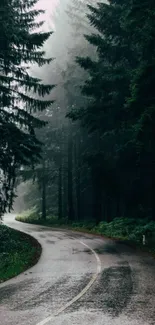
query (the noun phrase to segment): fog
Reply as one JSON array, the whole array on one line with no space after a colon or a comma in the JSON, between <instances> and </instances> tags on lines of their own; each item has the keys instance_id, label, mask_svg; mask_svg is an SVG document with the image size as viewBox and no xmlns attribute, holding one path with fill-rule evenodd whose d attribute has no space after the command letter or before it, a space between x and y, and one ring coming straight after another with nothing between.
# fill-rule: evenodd
<instances>
[{"instance_id":1,"label":"fog","mask_svg":"<svg viewBox=\"0 0 155 325\"><path fill-rule=\"evenodd\" d=\"M88 44L85 40L83 35L86 31L84 28L84 20L89 21L86 19L87 5L87 1L79 0L81 1L69 0L52 0L52 2L48 0L40 0L38 3L37 8L46 10L45 14L40 17L41 19L45 20L44 31L53 31L52 35L44 45L44 49L47 57L54 57L54 62L50 65L50 71L48 66L42 68L32 67L32 70L34 74L41 77L46 82L52 82L57 84L60 80L58 72L66 68L68 62L70 64L70 58L69 54L71 50L76 47L81 40L85 43L86 48ZM85 10L80 12L81 3ZM89 0L89 3L93 4L94 0ZM80 5L77 5L79 1Z\"/></svg>"},{"instance_id":2,"label":"fog","mask_svg":"<svg viewBox=\"0 0 155 325\"><path fill-rule=\"evenodd\" d=\"M53 146L57 147L61 146L57 142L62 135L61 132L62 128L70 128L70 121L65 117L68 110L68 106L79 105L81 100L82 104L84 99L80 96L79 87L84 80L84 72L75 62L76 55L82 56L93 54L94 48L90 50L90 44L85 40L84 35L90 33L95 30L90 25L86 15L88 11L87 2L82 0L40 0L37 5L37 8L45 10L45 14L41 15L39 19L44 20L43 31L53 31L53 33L44 45L44 49L46 53L46 57L52 57L53 59L52 63L43 67L31 66L31 72L33 76L41 78L43 82L56 85L55 89L51 93L46 99L53 99L55 102L49 109L42 113L38 114L39 117L48 121L48 127L38 133L40 139L45 145L47 137L48 141L50 132L50 140L47 145L45 150L49 152L49 147ZM15 202L14 207L15 211L18 212L26 209L27 205L22 197L27 197L27 189L33 192L34 185L29 180L28 183L23 183L18 186L17 193L18 197ZM63 143L63 151L62 155L65 156L67 149ZM65 129L65 138L70 133L70 129ZM88 0L88 4L96 4L96 0ZM58 139L53 130L58 130L59 135ZM55 184L52 184L53 188L53 193L55 190ZM52 167L52 162L53 158L51 157L50 163ZM36 195L36 190L34 190L35 194L33 194L34 198ZM57 160L55 163L57 169Z\"/></svg>"}]
</instances>

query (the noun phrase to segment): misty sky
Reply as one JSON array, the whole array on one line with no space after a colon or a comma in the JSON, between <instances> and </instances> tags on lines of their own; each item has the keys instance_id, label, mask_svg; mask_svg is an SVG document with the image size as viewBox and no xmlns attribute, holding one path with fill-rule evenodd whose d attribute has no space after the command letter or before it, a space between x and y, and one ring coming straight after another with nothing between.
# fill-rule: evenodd
<instances>
[{"instance_id":1,"label":"misty sky","mask_svg":"<svg viewBox=\"0 0 155 325\"><path fill-rule=\"evenodd\" d=\"M44 29L50 29L49 26L49 22L51 26L51 17L54 13L55 10L59 3L59 0L39 0L35 7L38 9L42 9L46 11L45 15L44 15L43 19L45 22ZM53 25L52 27L54 27Z\"/></svg>"},{"instance_id":2,"label":"misty sky","mask_svg":"<svg viewBox=\"0 0 155 325\"><path fill-rule=\"evenodd\" d=\"M38 9L43 9L53 11L57 5L59 1L60 0L39 0L37 6Z\"/></svg>"}]
</instances>

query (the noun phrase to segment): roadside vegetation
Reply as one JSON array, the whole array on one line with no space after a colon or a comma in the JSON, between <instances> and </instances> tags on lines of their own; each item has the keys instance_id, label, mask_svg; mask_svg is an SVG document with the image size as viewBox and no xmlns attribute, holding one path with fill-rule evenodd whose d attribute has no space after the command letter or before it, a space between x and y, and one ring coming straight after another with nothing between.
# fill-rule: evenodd
<instances>
[{"instance_id":1,"label":"roadside vegetation","mask_svg":"<svg viewBox=\"0 0 155 325\"><path fill-rule=\"evenodd\" d=\"M59 227L71 229L82 232L87 232L104 236L116 239L122 240L129 244L144 248L143 241L143 236L144 234L146 239L145 246L146 250L151 251L149 252L155 253L155 222L148 219L142 218L136 219L138 218L116 218L109 222L102 221L97 226L94 221L84 221L80 222L68 223L68 219L62 219L60 220L56 217L52 217L48 216L45 221L39 216L35 210L30 211L30 210L16 217L16 220L23 222L35 224L39 224L47 226L55 227Z\"/></svg>"},{"instance_id":2,"label":"roadside vegetation","mask_svg":"<svg viewBox=\"0 0 155 325\"><path fill-rule=\"evenodd\" d=\"M19 274L35 264L38 260L40 256L41 252L41 247L39 243L33 238L25 234L15 230L3 225L0 225L0 283L5 281Z\"/></svg>"},{"instance_id":3,"label":"roadside vegetation","mask_svg":"<svg viewBox=\"0 0 155 325\"><path fill-rule=\"evenodd\" d=\"M70 0L69 4L62 8L63 16L49 13L55 25L57 42L52 43L52 31L44 32L42 10L35 9L39 4L39 0L0 0L0 27L1 32L0 55L0 218L13 207L16 195L15 187L18 186L18 197L17 208L23 202L24 208L20 206L20 211L31 209L17 220L52 226L63 226L130 241L141 246L143 235L146 235L146 246L149 250L154 251L155 223L155 98L154 92L155 78L155 0L111 0L107 2L92 0ZM23 270L33 258L32 246L21 240L23 235L1 227L1 272L5 279ZM62 34L65 41L63 47L53 48L57 44L61 45ZM60 54L53 60L53 49ZM68 22L65 29L63 21ZM25 190L21 190L24 183Z\"/></svg>"},{"instance_id":4,"label":"roadside vegetation","mask_svg":"<svg viewBox=\"0 0 155 325\"><path fill-rule=\"evenodd\" d=\"M20 205L19 211L31 209L35 206L40 219L39 223L46 224L56 223L62 225L67 223L75 227L85 228L94 219L95 230L109 236L118 236L135 241L142 240L142 235L148 227L154 234L155 210L155 99L154 93L155 75L155 44L154 40L155 28L155 1L141 0L125 1L113 0L96 4L95 0L84 1L80 0L71 0L64 17L58 17L56 29L61 26L61 21L68 21L71 33L70 39L64 36L67 40L66 47L67 58L65 63L62 55L60 68L57 60L53 61L48 70L43 66L41 73L44 81L50 75L52 85L57 79L52 71L59 77L54 92L55 101L48 111L41 112L41 117L48 122L45 127L37 130L37 137L42 144L42 160L33 167L22 168L20 171L17 210ZM47 55L52 53L52 43L49 38ZM59 216L53 220L47 216ZM35 223L39 222L35 217Z\"/></svg>"}]
</instances>

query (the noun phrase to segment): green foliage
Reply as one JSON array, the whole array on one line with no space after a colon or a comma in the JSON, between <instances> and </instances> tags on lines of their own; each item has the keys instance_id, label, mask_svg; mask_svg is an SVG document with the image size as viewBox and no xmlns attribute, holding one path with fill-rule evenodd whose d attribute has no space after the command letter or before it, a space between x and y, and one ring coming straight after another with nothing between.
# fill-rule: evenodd
<instances>
[{"instance_id":1,"label":"green foliage","mask_svg":"<svg viewBox=\"0 0 155 325\"><path fill-rule=\"evenodd\" d=\"M151 221L151 222L147 219L120 218L116 218L111 222L110 223L104 222L100 222L98 226L94 226L94 225L88 222L89 223L81 223L73 224L72 227L73 229L81 231L81 230L95 234L99 234L105 236L116 239L124 240L129 243L138 245L142 246L142 242L143 236L144 234L146 237L146 248L152 251L153 252L155 252L155 222Z\"/></svg>"},{"instance_id":2,"label":"green foliage","mask_svg":"<svg viewBox=\"0 0 155 325\"><path fill-rule=\"evenodd\" d=\"M56 216L47 216L45 221L42 218L41 213L39 213L35 208L32 210L28 210L24 212L16 217L16 220L19 221L27 223L37 224L41 225L40 224L47 226L54 226L67 225L68 221L67 218L58 219L58 217Z\"/></svg>"},{"instance_id":3,"label":"green foliage","mask_svg":"<svg viewBox=\"0 0 155 325\"><path fill-rule=\"evenodd\" d=\"M68 54L69 60L66 66L66 70L61 73L60 87L57 96L60 104L52 114L52 118L56 110L72 119L74 123L70 123L59 117L59 122L53 132L53 121L43 132L39 131L40 140L45 139L44 164L38 165L35 174L42 195L46 200L47 215L57 215L59 210L60 219L68 216L69 221L80 222L80 227L87 227L84 220L92 219L96 226L105 227L108 234L116 234L125 238L129 236L134 237L132 226L136 218L141 219L149 218L155 220L155 131L155 98L154 94L155 74L155 43L154 38L155 30L154 15L155 4L152 0L140 1L111 0L107 3L94 3L95 7L88 5L89 12L83 21L83 33L88 33L82 41L79 30L80 12L85 6L81 0L72 2L68 8L70 19L74 17L72 25L74 34L77 42L73 44ZM136 238L140 238L145 229L139 220L135 229ZM120 226L120 218L113 226L112 219L122 217L127 224L123 230ZM38 194L37 209L39 214L41 210L40 203L40 198ZM87 18L90 24L86 27ZM126 219L130 219L131 227ZM63 123L66 124L62 132ZM108 224L99 224L104 221ZM58 140L64 138L64 142ZM79 56L83 52L83 57Z\"/></svg>"},{"instance_id":4,"label":"green foliage","mask_svg":"<svg viewBox=\"0 0 155 325\"><path fill-rule=\"evenodd\" d=\"M81 222L76 222L71 224L71 226L75 229L83 228L84 229L90 230L94 229L95 225L95 222L93 221L85 221Z\"/></svg>"},{"instance_id":5,"label":"green foliage","mask_svg":"<svg viewBox=\"0 0 155 325\"><path fill-rule=\"evenodd\" d=\"M154 40L155 26L154 21L155 3L152 1L141 1L137 0L131 1L121 1L111 0L108 4L104 3L97 4L96 7L88 6L90 11L88 15L90 24L96 28L96 32L90 35L84 35L89 44L93 45L96 49L98 56L97 60L93 60L89 57L77 57L77 62L83 70L87 71L89 75L84 85L81 85L82 95L88 96L88 104L70 112L68 116L74 120L80 120L85 127L93 134L96 135L96 150L90 151L89 158L89 165L91 166L94 177L94 193L96 193L96 198L94 204L97 222L103 220L110 220L117 216L139 216L139 206L143 207L143 215L150 215L155 219L155 207L154 203L155 183L155 169L154 165L155 157L154 125L155 117L155 99L154 95L155 61L155 44ZM103 209L106 211L111 209L111 213L102 213Z\"/></svg>"},{"instance_id":6,"label":"green foliage","mask_svg":"<svg viewBox=\"0 0 155 325\"><path fill-rule=\"evenodd\" d=\"M33 212L35 211L28 211L16 217L17 222L18 221L35 224L39 224L47 226L55 227L59 227L71 229L76 231L85 232L89 232L93 234L103 235L110 238L123 240L124 242L137 245L142 247L143 234L146 236L146 249L150 250L151 252L155 252L155 222L151 221L147 218L116 218L112 221L108 223L104 221L101 222L96 226L94 221L73 222L68 224L67 219L62 219L60 220L56 217L52 217L48 216L46 222L39 218L40 217Z\"/></svg>"},{"instance_id":7,"label":"green foliage","mask_svg":"<svg viewBox=\"0 0 155 325\"><path fill-rule=\"evenodd\" d=\"M44 43L52 33L33 32L39 26L36 19L42 11L38 10L34 10L33 6L37 3L37 0L33 1L29 0L23 1L8 0L0 2L0 58L0 132L1 136L0 151L0 184L0 215L4 213L7 208L12 208L13 198L13 194L17 172L21 165L33 165L40 158L41 150L41 144L38 140L35 133L36 128L40 128L46 124L34 115L37 111L43 111L54 102L50 100L44 100L40 98L49 95L54 86L53 85L43 84L41 80L32 76L29 71L31 63L41 66L50 63L52 59L45 59L45 52L41 50Z\"/></svg>"},{"instance_id":8,"label":"green foliage","mask_svg":"<svg viewBox=\"0 0 155 325\"><path fill-rule=\"evenodd\" d=\"M15 276L24 271L29 267L35 264L39 257L41 253L41 248L39 244L28 236L15 230L3 225L0 225L0 261L1 259L0 268L0 283L9 279Z\"/></svg>"}]
</instances>

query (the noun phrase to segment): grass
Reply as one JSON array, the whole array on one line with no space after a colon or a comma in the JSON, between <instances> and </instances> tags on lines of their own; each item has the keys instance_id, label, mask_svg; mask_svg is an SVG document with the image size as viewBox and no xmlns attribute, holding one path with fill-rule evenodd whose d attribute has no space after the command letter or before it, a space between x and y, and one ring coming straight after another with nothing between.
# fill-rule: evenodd
<instances>
[{"instance_id":1,"label":"grass","mask_svg":"<svg viewBox=\"0 0 155 325\"><path fill-rule=\"evenodd\" d=\"M17 216L16 219L18 221L26 223L34 224L38 225L51 226L58 226L58 227L62 225L62 226L66 226L67 224L67 219L64 218L60 220L57 217L53 216L47 216L46 220L43 220L35 210L28 210L22 213L22 214Z\"/></svg>"},{"instance_id":2,"label":"grass","mask_svg":"<svg viewBox=\"0 0 155 325\"><path fill-rule=\"evenodd\" d=\"M39 243L35 239L28 235L15 230L3 225L0 225L0 283L1 283L19 274L35 264L38 260L41 254L41 247Z\"/></svg>"},{"instance_id":3,"label":"grass","mask_svg":"<svg viewBox=\"0 0 155 325\"><path fill-rule=\"evenodd\" d=\"M98 226L96 226L94 221L90 221L73 223L68 225L66 219L60 220L56 217L48 217L45 221L38 217L38 215L35 210L33 211L28 211L17 217L16 220L29 223L36 224L41 224L47 226L59 227L63 227L77 231L90 233L108 237L109 238L118 239L127 243L133 246L140 247L154 254L155 256L155 222L148 219L132 218L116 218L112 221L108 223L104 221L100 222ZM142 239L144 234L146 237L146 243L145 248L142 244Z\"/></svg>"}]
</instances>

